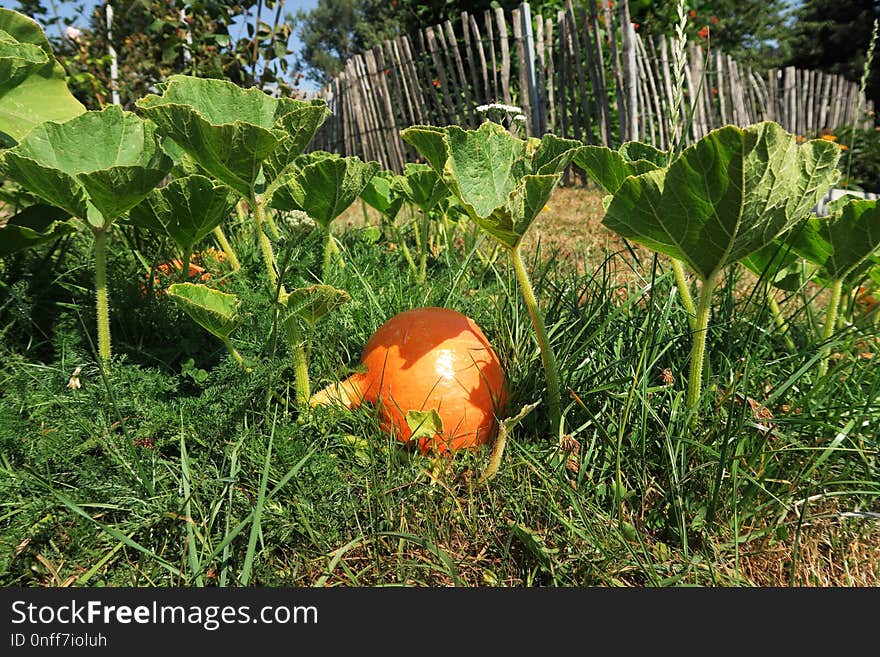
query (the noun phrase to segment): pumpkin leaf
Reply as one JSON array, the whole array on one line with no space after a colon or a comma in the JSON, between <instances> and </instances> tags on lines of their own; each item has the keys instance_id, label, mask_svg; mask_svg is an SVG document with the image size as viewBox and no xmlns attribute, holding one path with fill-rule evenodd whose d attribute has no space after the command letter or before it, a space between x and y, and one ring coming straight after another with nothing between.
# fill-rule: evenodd
<instances>
[{"instance_id":1,"label":"pumpkin leaf","mask_svg":"<svg viewBox=\"0 0 880 657\"><path fill-rule=\"evenodd\" d=\"M590 177L606 191L610 194L615 193L620 187L628 176L637 175L663 167L665 163L665 154L658 151L653 154L654 148L638 142L626 142L617 152L603 146L588 145L580 148L574 153L573 159L576 164L587 172ZM664 159L659 159L658 152L662 155Z\"/></svg>"},{"instance_id":2,"label":"pumpkin leaf","mask_svg":"<svg viewBox=\"0 0 880 657\"><path fill-rule=\"evenodd\" d=\"M161 149L150 124L116 106L110 106L103 110L87 112L63 123L46 122L38 126L26 135L18 145L0 153L0 168L29 192L99 228L106 228L119 216L141 201L169 171L173 162Z\"/></svg>"},{"instance_id":3,"label":"pumpkin leaf","mask_svg":"<svg viewBox=\"0 0 880 657\"><path fill-rule=\"evenodd\" d=\"M608 207L603 223L623 236L657 251L686 262L703 279L763 247L803 218L839 176L835 167L840 150L832 143L817 139L798 146L794 137L773 122L764 122L744 129L728 126L713 131L686 150L668 167L625 178Z\"/></svg>"},{"instance_id":4,"label":"pumpkin leaf","mask_svg":"<svg viewBox=\"0 0 880 657\"><path fill-rule=\"evenodd\" d=\"M803 259L788 246L780 240L776 240L761 248L742 259L741 264L757 276L762 277L771 285L779 289L791 292L799 290L807 278Z\"/></svg>"},{"instance_id":5,"label":"pumpkin leaf","mask_svg":"<svg viewBox=\"0 0 880 657\"><path fill-rule=\"evenodd\" d=\"M442 176L448 157L448 150L445 141L446 132L445 128L430 126L412 126L401 131L401 137L416 148L421 155L425 158L430 166Z\"/></svg>"},{"instance_id":6,"label":"pumpkin leaf","mask_svg":"<svg viewBox=\"0 0 880 657\"><path fill-rule=\"evenodd\" d=\"M444 129L421 126L405 130L401 133L404 139L415 146L442 178L474 222L507 248L515 248L560 180L562 171L574 153L577 142L547 135L542 139L523 140L511 134L499 124L487 120L475 130L464 130L454 125Z\"/></svg>"},{"instance_id":7,"label":"pumpkin leaf","mask_svg":"<svg viewBox=\"0 0 880 657\"><path fill-rule=\"evenodd\" d=\"M395 218L403 204L404 198L395 184L396 175L389 171L383 170L376 173L367 183L361 193L360 198L384 216L392 220Z\"/></svg>"},{"instance_id":8,"label":"pumpkin leaf","mask_svg":"<svg viewBox=\"0 0 880 657\"><path fill-rule=\"evenodd\" d=\"M201 284L183 283L176 283L169 286L167 293L193 320L209 332L225 342L240 324L241 320L238 314L239 300L235 295L218 291Z\"/></svg>"},{"instance_id":9,"label":"pumpkin leaf","mask_svg":"<svg viewBox=\"0 0 880 657\"><path fill-rule=\"evenodd\" d=\"M75 227L68 223L69 214L59 208L43 204L36 204L28 207L9 219L6 224L0 227L0 258L16 252L50 242L66 234L75 232Z\"/></svg>"},{"instance_id":10,"label":"pumpkin leaf","mask_svg":"<svg viewBox=\"0 0 880 657\"><path fill-rule=\"evenodd\" d=\"M413 410L407 411L405 418L408 426L412 433L410 438L413 440L424 438L430 439L443 434L443 425L442 420L436 409L431 409L427 411Z\"/></svg>"},{"instance_id":11,"label":"pumpkin leaf","mask_svg":"<svg viewBox=\"0 0 880 657\"><path fill-rule=\"evenodd\" d=\"M266 160L267 178L274 180L284 169L295 161L302 154L330 113L326 101L322 99L314 99L310 101L292 101L296 105L275 121L274 128L283 131L285 135L280 144Z\"/></svg>"},{"instance_id":12,"label":"pumpkin leaf","mask_svg":"<svg viewBox=\"0 0 880 657\"><path fill-rule=\"evenodd\" d=\"M532 172L541 175L562 173L566 166L571 162L574 155L581 146L581 143L575 140L561 138L547 132L542 138L539 145L532 158Z\"/></svg>"},{"instance_id":13,"label":"pumpkin leaf","mask_svg":"<svg viewBox=\"0 0 880 657\"><path fill-rule=\"evenodd\" d=\"M208 173L243 196L251 198L264 161L284 143L283 153L275 164L279 167L295 151L309 129L305 126L302 133L289 133L296 125L293 117L285 124L282 117L297 110L304 123L318 120L311 113L303 110L303 101L273 98L259 89L245 89L224 80L195 78L190 76L174 75L169 78L161 96L150 94L135 103L142 113L156 123L162 133L172 139ZM316 105L314 112L321 113Z\"/></svg>"},{"instance_id":14,"label":"pumpkin leaf","mask_svg":"<svg viewBox=\"0 0 880 657\"><path fill-rule=\"evenodd\" d=\"M4 30L0 29L0 94L20 84L34 69L47 63L50 59L41 48L34 44L20 42Z\"/></svg>"},{"instance_id":15,"label":"pumpkin leaf","mask_svg":"<svg viewBox=\"0 0 880 657\"><path fill-rule=\"evenodd\" d=\"M181 250L190 251L193 245L209 234L227 218L234 208L235 202L230 189L221 185L215 186L211 179L198 175L192 175L174 180L166 186L152 191L142 202L130 210L127 223L148 229L171 238Z\"/></svg>"},{"instance_id":16,"label":"pumpkin leaf","mask_svg":"<svg viewBox=\"0 0 880 657\"><path fill-rule=\"evenodd\" d=\"M818 276L827 280L843 280L854 284L873 264L873 257L880 246L880 209L876 200L859 200L848 200L836 213L824 218L814 217L807 220L802 230L792 232L788 239L792 249L810 262L821 267Z\"/></svg>"},{"instance_id":17,"label":"pumpkin leaf","mask_svg":"<svg viewBox=\"0 0 880 657\"><path fill-rule=\"evenodd\" d=\"M319 320L342 306L351 300L349 293L329 285L319 284L291 290L284 301L289 314L295 315L305 322L313 329Z\"/></svg>"},{"instance_id":18,"label":"pumpkin leaf","mask_svg":"<svg viewBox=\"0 0 880 657\"><path fill-rule=\"evenodd\" d=\"M0 131L17 141L21 140L33 127L45 121L65 121L83 113L85 109L68 90L64 69L55 59L49 42L39 25L31 19L17 12L0 7Z\"/></svg>"},{"instance_id":19,"label":"pumpkin leaf","mask_svg":"<svg viewBox=\"0 0 880 657\"><path fill-rule=\"evenodd\" d=\"M364 162L355 156L343 157L336 155L328 155L301 167L294 167L281 177L282 181L272 193L270 204L278 210L302 210L327 231L331 222L353 203L360 195L367 183L380 168L379 162Z\"/></svg>"},{"instance_id":20,"label":"pumpkin leaf","mask_svg":"<svg viewBox=\"0 0 880 657\"><path fill-rule=\"evenodd\" d=\"M424 213L428 213L445 197L449 194L448 189L440 176L428 164L406 163L404 167L404 175L396 177L395 182L400 192L409 202L414 204Z\"/></svg>"}]
</instances>

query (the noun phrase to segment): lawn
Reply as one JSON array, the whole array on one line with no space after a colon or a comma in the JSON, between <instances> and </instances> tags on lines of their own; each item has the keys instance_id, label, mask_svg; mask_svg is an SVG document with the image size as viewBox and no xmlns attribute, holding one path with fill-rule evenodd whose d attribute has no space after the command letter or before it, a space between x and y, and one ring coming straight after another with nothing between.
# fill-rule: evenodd
<instances>
[{"instance_id":1,"label":"lawn","mask_svg":"<svg viewBox=\"0 0 880 657\"><path fill-rule=\"evenodd\" d=\"M493 586L818 585L875 586L880 582L878 439L880 372L876 366L877 332L872 325L843 326L834 334L831 367L819 377L810 287L780 299L794 350L782 339L754 276L732 267L716 292L710 327L704 411L692 427L683 412L690 345L688 325L667 259L629 244L603 227L601 193L578 184L558 189L530 231L523 251L560 365L566 435L561 444L550 435L547 409L541 404L513 431L496 478L480 483L489 449L459 451L452 458L424 456L380 432L374 409L301 408L295 403L293 365L272 313L266 313L263 265L248 224L235 222L226 229L243 267L233 275L225 264L208 261L211 285L240 297L243 321L233 340L250 371L240 369L218 340L201 329L158 286L150 290L138 253L173 258L168 242L129 227L113 232L108 244L114 357L109 374L97 367L90 235L79 233L5 259L0 280L0 500L0 580L5 586L384 585L388 584ZM541 359L512 270L467 221L429 255L425 283L414 281L394 234L372 230L378 216L357 202L336 222L345 267L333 267L329 283L350 293L352 300L319 322L310 342L310 378L315 389L345 377L355 367L368 336L386 319L408 308L435 305L462 311L481 325L508 373L511 412L544 398ZM294 287L319 280L325 245L320 231L281 223L284 232L275 249L284 282Z\"/></svg>"}]
</instances>

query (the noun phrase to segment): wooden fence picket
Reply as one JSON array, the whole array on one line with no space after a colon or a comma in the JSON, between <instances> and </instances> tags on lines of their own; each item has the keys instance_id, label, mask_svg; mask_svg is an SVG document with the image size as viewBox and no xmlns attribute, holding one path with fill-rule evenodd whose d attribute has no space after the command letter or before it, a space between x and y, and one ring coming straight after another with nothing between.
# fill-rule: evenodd
<instances>
[{"instance_id":1,"label":"wooden fence picket","mask_svg":"<svg viewBox=\"0 0 880 657\"><path fill-rule=\"evenodd\" d=\"M476 126L483 118L475 106L495 102L521 106L529 135L540 136L549 130L564 137L614 146L628 139L644 139L666 149L671 138L669 120L673 102L672 40L664 36L650 37L637 32L625 0L613 6L605 0L577 3L567 0L554 18L532 15L530 5L523 3L508 16L501 7L485 10L480 17L463 11L458 20L420 29L414 36L400 35L348 60L339 75L328 82L318 95L327 99L332 114L313 140L312 147L378 160L385 168L398 170L416 153L398 137L401 129L413 124ZM873 104L861 95L857 84L838 75L787 67L759 73L718 50L706 50L703 43L692 42L688 45L684 96L679 119L688 126L683 138L685 145L726 124L746 125L763 120L777 121L788 131L808 137L846 125L873 126Z\"/></svg>"}]
</instances>

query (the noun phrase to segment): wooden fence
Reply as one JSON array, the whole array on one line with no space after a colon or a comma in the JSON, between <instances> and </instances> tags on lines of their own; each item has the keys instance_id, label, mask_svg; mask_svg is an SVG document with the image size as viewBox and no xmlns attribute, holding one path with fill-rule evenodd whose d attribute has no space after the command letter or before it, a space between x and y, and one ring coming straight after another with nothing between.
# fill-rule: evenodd
<instances>
[{"instance_id":1,"label":"wooden fence","mask_svg":"<svg viewBox=\"0 0 880 657\"><path fill-rule=\"evenodd\" d=\"M476 107L497 101L522 107L528 135L548 133L611 146L633 139L647 141L666 149L674 86L671 38L642 37L631 22L627 1L612 4L590 0L577 9L567 0L565 9L552 18L533 16L527 2L506 16L501 8L486 11L480 16L462 13L456 25L449 21L380 44L346 63L344 71L321 90L333 113L314 140L312 147L379 161L384 167L398 171L417 155L399 136L400 130L414 124L478 126L482 118ZM840 76L788 67L762 75L701 41L688 43L682 119L689 128L683 139L688 143L725 124L747 125L762 120L774 120L794 134L809 135L852 124L872 125L873 105L860 96L858 85Z\"/></svg>"}]
</instances>

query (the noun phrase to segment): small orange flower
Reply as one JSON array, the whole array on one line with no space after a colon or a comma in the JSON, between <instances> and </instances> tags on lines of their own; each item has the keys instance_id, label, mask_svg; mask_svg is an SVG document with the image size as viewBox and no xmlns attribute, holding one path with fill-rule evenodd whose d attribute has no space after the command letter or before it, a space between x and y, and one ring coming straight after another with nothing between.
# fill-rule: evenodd
<instances>
[{"instance_id":1,"label":"small orange flower","mask_svg":"<svg viewBox=\"0 0 880 657\"><path fill-rule=\"evenodd\" d=\"M713 96L717 96L718 94L718 89L714 87L713 86L712 91Z\"/></svg>"},{"instance_id":2,"label":"small orange flower","mask_svg":"<svg viewBox=\"0 0 880 657\"><path fill-rule=\"evenodd\" d=\"M635 31L636 29L636 32L639 28L639 24L638 22L634 22L632 24Z\"/></svg>"},{"instance_id":3,"label":"small orange flower","mask_svg":"<svg viewBox=\"0 0 880 657\"><path fill-rule=\"evenodd\" d=\"M840 143L842 144L838 144L839 147L841 151L843 151L848 150L848 146L845 146L847 145Z\"/></svg>"},{"instance_id":4,"label":"small orange flower","mask_svg":"<svg viewBox=\"0 0 880 657\"><path fill-rule=\"evenodd\" d=\"M836 142L838 138L835 135L831 134L823 134L820 138L827 141Z\"/></svg>"},{"instance_id":5,"label":"small orange flower","mask_svg":"<svg viewBox=\"0 0 880 657\"><path fill-rule=\"evenodd\" d=\"M434 79L433 81L433 85L434 87L438 87L440 86L440 82L439 79Z\"/></svg>"},{"instance_id":6,"label":"small orange flower","mask_svg":"<svg viewBox=\"0 0 880 657\"><path fill-rule=\"evenodd\" d=\"M708 38L710 32L708 26L705 26L698 31L698 35L701 39L705 39Z\"/></svg>"},{"instance_id":7,"label":"small orange flower","mask_svg":"<svg viewBox=\"0 0 880 657\"><path fill-rule=\"evenodd\" d=\"M711 20L713 24L717 24L719 21L719 20L716 16L712 16L711 19Z\"/></svg>"},{"instance_id":8,"label":"small orange flower","mask_svg":"<svg viewBox=\"0 0 880 657\"><path fill-rule=\"evenodd\" d=\"M697 18L696 17L697 13L696 10L692 9L689 11L689 15L691 19Z\"/></svg>"}]
</instances>

